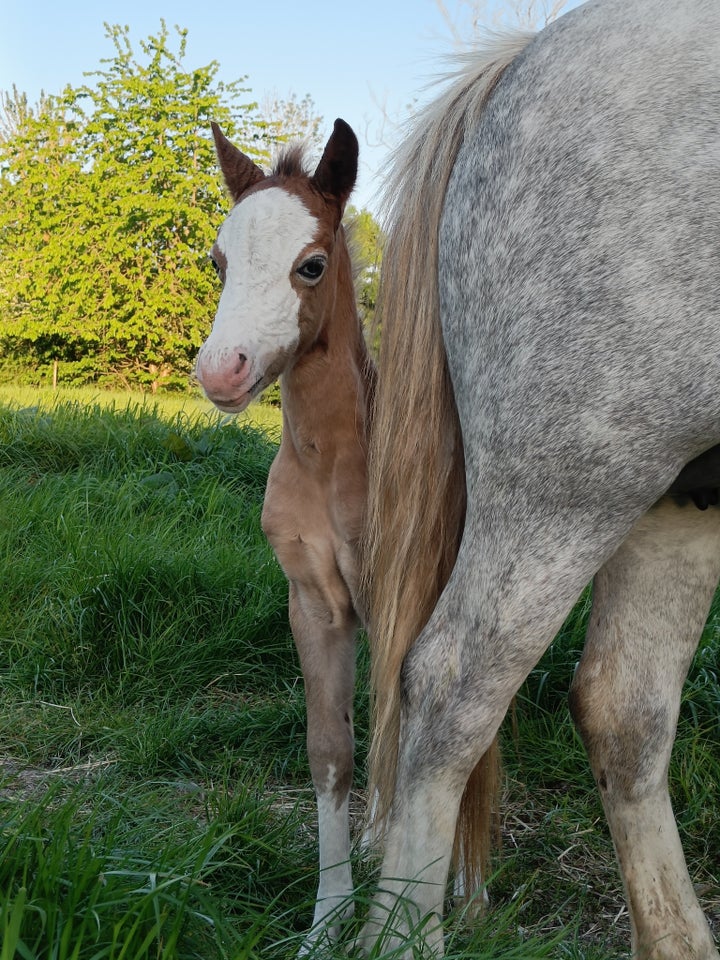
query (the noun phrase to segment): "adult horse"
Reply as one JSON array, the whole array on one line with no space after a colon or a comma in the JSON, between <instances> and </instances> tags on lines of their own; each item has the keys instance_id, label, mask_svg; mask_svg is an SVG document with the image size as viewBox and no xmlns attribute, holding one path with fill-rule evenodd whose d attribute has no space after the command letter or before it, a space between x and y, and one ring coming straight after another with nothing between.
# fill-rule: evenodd
<instances>
[{"instance_id":1,"label":"adult horse","mask_svg":"<svg viewBox=\"0 0 720 960\"><path fill-rule=\"evenodd\" d=\"M720 481L713 445L720 443L720 33L716 0L591 0L532 37L514 37L470 58L448 92L422 112L400 154L387 194L392 203L382 282L382 345L370 456L368 573L377 711L372 771L388 826L381 884L364 935L369 944L391 917L390 945L401 946L413 921L426 923L427 940L441 950L440 917L458 807L467 776L495 734L513 696L552 639L586 583L594 577L593 609L584 652L572 686L570 705L602 797L625 886L635 956L655 960L708 960L719 956L689 879L668 794L667 774L683 682L720 575L720 510L706 507ZM462 535L454 569L438 602L426 608L437 553Z\"/></svg>"}]
</instances>

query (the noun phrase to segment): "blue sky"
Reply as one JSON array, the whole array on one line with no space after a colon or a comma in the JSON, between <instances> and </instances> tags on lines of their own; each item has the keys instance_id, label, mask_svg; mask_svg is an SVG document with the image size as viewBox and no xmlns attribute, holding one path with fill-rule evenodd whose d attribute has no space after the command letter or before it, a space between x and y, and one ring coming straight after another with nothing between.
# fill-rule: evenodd
<instances>
[{"instance_id":1,"label":"blue sky","mask_svg":"<svg viewBox=\"0 0 720 960\"><path fill-rule=\"evenodd\" d=\"M190 68L218 60L221 79L230 81L245 76L253 98L261 102L268 95L310 94L329 134L336 115L351 123L360 140L362 168L353 202L375 209L374 197L394 128L382 122L384 109L395 122L408 114L407 107L415 99L428 99L424 87L442 68L442 56L451 50L450 31L435 0L315 0L310 5L297 0L234 0L230 3L178 0L41 0L36 3L4 3L0 38L0 89L9 90L14 83L35 102L40 92L57 93L66 85L83 83L83 72L97 69L101 58L111 56L114 48L104 34L103 22L129 24L134 43L157 31L161 20L189 29L186 65ZM446 0L447 13L460 25L466 7L458 0Z\"/></svg>"}]
</instances>

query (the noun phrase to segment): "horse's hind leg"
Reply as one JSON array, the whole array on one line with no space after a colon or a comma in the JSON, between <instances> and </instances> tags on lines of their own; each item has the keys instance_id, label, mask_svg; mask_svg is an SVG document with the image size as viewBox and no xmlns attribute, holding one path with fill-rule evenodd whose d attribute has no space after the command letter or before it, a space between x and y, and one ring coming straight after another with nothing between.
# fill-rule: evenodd
<instances>
[{"instance_id":1,"label":"horse's hind leg","mask_svg":"<svg viewBox=\"0 0 720 960\"><path fill-rule=\"evenodd\" d=\"M602 542L597 534L598 518L586 511L571 530L572 517L527 516L502 510L502 490L494 496L491 486L484 502L470 498L465 533L454 571L433 613L403 663L401 723L395 792L389 819L380 886L362 937L365 949L379 939L400 950L411 928L421 924L423 937L439 954L442 950L441 917L459 805L469 774L489 747L515 693L559 629L581 591L616 543L624 538L623 518L614 519Z\"/></svg>"},{"instance_id":2,"label":"horse's hind leg","mask_svg":"<svg viewBox=\"0 0 720 960\"><path fill-rule=\"evenodd\" d=\"M627 539L595 577L593 608L584 652L571 691L571 711L584 741L605 808L623 877L632 925L633 955L640 960L707 960L718 957L709 928L697 902L687 870L668 793L667 772L679 711L681 690L720 575L720 509L702 511L664 499L638 522Z\"/></svg>"},{"instance_id":3,"label":"horse's hind leg","mask_svg":"<svg viewBox=\"0 0 720 960\"><path fill-rule=\"evenodd\" d=\"M333 609L325 602L321 592L306 585L291 582L289 600L290 623L300 658L304 678L307 712L307 742L310 767L317 800L320 876L312 928L303 949L307 949L322 935L334 940L339 934L341 921L352 913L352 887L348 803L353 771L353 703L357 625L348 595L346 603ZM338 593L343 596L342 584L338 584Z\"/></svg>"}]
</instances>

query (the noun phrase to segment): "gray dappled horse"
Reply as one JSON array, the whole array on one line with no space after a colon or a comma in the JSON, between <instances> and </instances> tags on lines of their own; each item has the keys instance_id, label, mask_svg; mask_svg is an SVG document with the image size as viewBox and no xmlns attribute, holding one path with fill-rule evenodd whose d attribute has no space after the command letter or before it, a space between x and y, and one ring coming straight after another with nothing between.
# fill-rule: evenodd
<instances>
[{"instance_id":1,"label":"gray dappled horse","mask_svg":"<svg viewBox=\"0 0 720 960\"><path fill-rule=\"evenodd\" d=\"M593 608L584 652L571 691L572 714L585 744L614 840L630 911L634 956L655 960L708 960L719 956L688 875L668 794L667 775L683 683L720 575L720 511L716 504L720 423L720 7L715 0L593 0L565 15L533 38L516 36L470 57L448 92L422 112L401 151L388 193L392 206L383 266L381 359L369 459L369 607L378 716L372 770L387 828L382 880L363 938L369 946L389 919L388 947L401 947L414 921L425 922L427 940L442 949L439 923L459 801L468 775L495 734L513 696L551 641L585 585L594 577ZM431 579L421 562L442 536L458 544L455 566L437 602L422 610Z\"/></svg>"}]
</instances>

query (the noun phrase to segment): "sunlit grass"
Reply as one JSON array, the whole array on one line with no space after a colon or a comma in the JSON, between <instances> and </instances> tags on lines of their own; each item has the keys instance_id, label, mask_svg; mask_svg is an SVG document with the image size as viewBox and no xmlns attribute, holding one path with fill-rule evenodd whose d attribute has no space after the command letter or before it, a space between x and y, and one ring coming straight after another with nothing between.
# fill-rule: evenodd
<instances>
[{"instance_id":1,"label":"sunlit grass","mask_svg":"<svg viewBox=\"0 0 720 960\"><path fill-rule=\"evenodd\" d=\"M311 920L317 873L314 801L305 756L304 687L287 620L287 583L259 527L267 472L277 447L262 428L201 409L199 398L86 392L0 391L0 960L90 960L99 959L290 960ZM508 723L503 732L506 780L502 817L504 844L490 882L491 910L471 924L452 914L447 925L447 956L456 960L618 960L628 952L628 927L619 878L596 790L566 706L566 694L579 656L588 608L587 594L517 696L517 737ZM720 660L720 607L716 602L685 690L670 783L692 872L711 920L720 910ZM355 837L360 833L367 725L367 652L361 644L357 701L358 791L353 800ZM336 956L344 956L364 915L375 882L372 867L356 852L357 916Z\"/></svg>"},{"instance_id":2,"label":"sunlit grass","mask_svg":"<svg viewBox=\"0 0 720 960\"><path fill-rule=\"evenodd\" d=\"M99 389L91 387L41 387L7 384L0 384L0 404L23 407L37 406L47 409L66 403L77 404L90 408L99 407L120 410L137 407L149 411L156 409L161 410L164 417L183 415L191 418L206 417L210 423L224 417L199 390L189 390L185 393L173 392L150 393L137 391L126 391ZM266 431L277 440L281 424L281 414L278 408L258 402L253 404L235 419L240 423L248 423Z\"/></svg>"}]
</instances>

